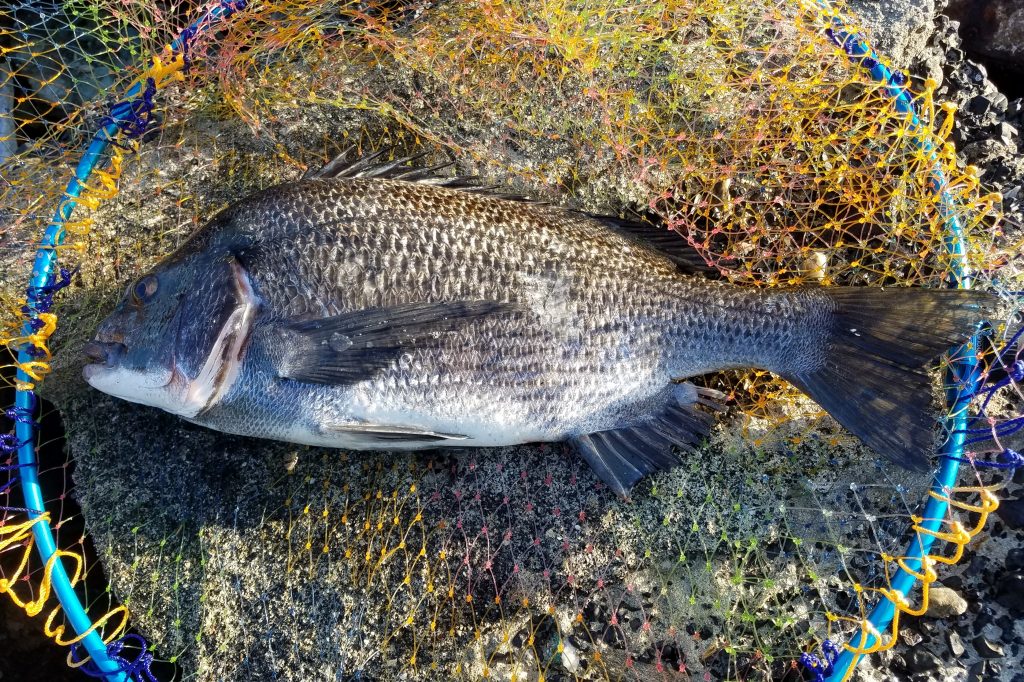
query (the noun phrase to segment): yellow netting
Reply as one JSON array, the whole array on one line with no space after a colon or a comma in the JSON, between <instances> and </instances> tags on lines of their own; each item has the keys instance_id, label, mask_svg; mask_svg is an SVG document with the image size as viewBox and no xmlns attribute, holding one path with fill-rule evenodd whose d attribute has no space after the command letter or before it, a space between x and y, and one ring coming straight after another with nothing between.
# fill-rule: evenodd
<instances>
[{"instance_id":1,"label":"yellow netting","mask_svg":"<svg viewBox=\"0 0 1024 682\"><path fill-rule=\"evenodd\" d=\"M125 133L77 202L61 261L82 265L60 316L67 365L123 283L175 247L191 230L231 200L323 162L344 144L451 156L466 171L552 201L595 209L648 211L676 230L728 279L753 286L857 284L940 287L948 269L945 223L928 178L936 162L946 175L968 249L968 264L988 287L1018 251L998 230L998 198L979 188L977 169L960 167L947 140L953 108L933 105L931 82L915 95L924 123L920 130L894 108L891 92L868 77L824 32L830 16L812 2L777 3L769 0L381 2L255 1L217 30L189 38L183 61L163 48L203 9L196 2L131 3L77 0L46 9L31 1L0 12L0 162L8 346L22 344L20 309L29 258L86 143L130 84L153 77L152 126L136 139ZM913 517L930 480L882 467L826 421L815 406L763 372L718 375L746 416L716 437L712 455L640 486L647 502L622 506L594 488L592 477L558 449L490 453L445 469L417 457L385 458L304 451L286 474L269 465L246 471L254 488L185 514L176 505L184 487L154 482L112 456L125 434L166 417L103 402L123 416L109 432L82 416L91 405L73 394L62 404L75 428L79 496L96 512L86 517L119 599L136 612L136 625L187 675L245 675L320 662L338 672L541 679L557 671L588 679L629 679L670 669L718 678L775 676L827 637L845 642L879 598L893 598L889 578L921 520ZM992 479L967 468L941 539L959 552L993 506ZM49 324L29 339L41 357L25 369L36 383L50 371ZM247 445L221 456L276 462L282 447ZM215 435L192 437L182 472L219 446ZM346 623L327 636L320 632L334 612ZM212 668L229 650L244 661ZM507 464L510 456L544 464L539 468ZM45 566L17 572L45 579Z\"/></svg>"}]
</instances>

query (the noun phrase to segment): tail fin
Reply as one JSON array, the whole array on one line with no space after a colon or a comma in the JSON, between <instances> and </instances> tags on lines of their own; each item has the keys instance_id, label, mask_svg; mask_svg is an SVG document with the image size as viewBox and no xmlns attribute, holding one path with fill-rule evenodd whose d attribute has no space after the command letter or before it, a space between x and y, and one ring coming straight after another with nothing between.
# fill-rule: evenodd
<instances>
[{"instance_id":1,"label":"tail fin","mask_svg":"<svg viewBox=\"0 0 1024 682\"><path fill-rule=\"evenodd\" d=\"M997 298L988 293L963 290L905 289L878 289L850 287L820 290L830 301L832 323L825 349L825 360L815 370L780 374L813 399L835 419L879 454L909 469L927 470L935 444L935 411L931 380L926 369L929 361L969 338L979 323L993 312Z\"/></svg>"}]
</instances>

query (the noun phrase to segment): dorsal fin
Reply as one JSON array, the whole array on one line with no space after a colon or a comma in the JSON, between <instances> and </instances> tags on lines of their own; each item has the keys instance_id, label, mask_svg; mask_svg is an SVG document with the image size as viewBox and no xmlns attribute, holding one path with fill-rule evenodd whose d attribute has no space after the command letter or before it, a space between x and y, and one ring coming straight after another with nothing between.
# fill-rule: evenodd
<instances>
[{"instance_id":1,"label":"dorsal fin","mask_svg":"<svg viewBox=\"0 0 1024 682\"><path fill-rule=\"evenodd\" d=\"M475 193L496 198L542 205L547 203L514 193L502 191L497 185L484 185L478 176L442 176L437 172L455 164L451 161L427 167L415 167L412 163L427 156L425 151L387 161L381 159L389 153L387 148L348 161L356 147L349 146L318 170L307 170L301 179L322 178L377 178L407 181ZM673 230L653 224L643 216L626 218L565 209L598 221L638 243L661 253L673 261L682 272L716 278L720 273L707 265L701 255Z\"/></svg>"},{"instance_id":2,"label":"dorsal fin","mask_svg":"<svg viewBox=\"0 0 1024 682\"><path fill-rule=\"evenodd\" d=\"M495 185L484 185L478 176L443 176L437 172L455 165L453 160L427 167L415 167L412 163L426 156L426 151L394 159L390 161L379 160L387 154L388 149L382 149L351 161L347 160L356 147L348 147L321 168L314 170L307 170L300 179L321 178L376 178L398 180L454 189L510 200L545 204L522 195L502 191Z\"/></svg>"},{"instance_id":3,"label":"dorsal fin","mask_svg":"<svg viewBox=\"0 0 1024 682\"><path fill-rule=\"evenodd\" d=\"M673 261L682 272L716 279L720 277L720 273L707 264L699 252L687 243L684 237L674 230L664 226L657 225L638 215L636 219L586 213L589 217L601 221L616 231L629 237L635 242L640 243L661 253Z\"/></svg>"}]
</instances>

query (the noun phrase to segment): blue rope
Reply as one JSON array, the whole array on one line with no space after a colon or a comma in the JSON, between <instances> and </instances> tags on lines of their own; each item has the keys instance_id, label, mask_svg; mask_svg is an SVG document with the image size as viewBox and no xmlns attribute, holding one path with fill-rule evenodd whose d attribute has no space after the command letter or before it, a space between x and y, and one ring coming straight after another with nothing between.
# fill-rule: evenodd
<instances>
[{"instance_id":1,"label":"blue rope","mask_svg":"<svg viewBox=\"0 0 1024 682\"><path fill-rule=\"evenodd\" d=\"M947 379L946 403L950 416L947 420L950 435L940 452L940 466L931 485L931 491L941 493L955 485L964 448L965 434L960 432L967 427L966 409L972 397L980 389L981 375L976 351L978 339L976 334L968 344L949 356L952 360ZM905 116L911 127L919 129L921 124L912 98L905 85L907 80L904 75L885 66L865 40L847 30L840 18L832 12L831 26L823 29L831 41L842 49L850 59L868 70L873 80L882 84L890 97L894 110ZM966 246L959 217L955 212L954 199L948 189L946 177L936 152L928 140L918 137L913 140L919 149L928 155L932 165L928 172L928 185L937 197L937 209L946 229L945 248L952 261L948 284L969 290L973 281L966 260ZM891 590L901 595L906 596L917 583L915 572L920 570L924 557L935 542L935 536L920 533L907 549L906 566L899 569L890 581ZM948 510L948 503L941 497L932 497L926 501L922 516L922 530L937 533ZM821 678L830 682L844 680L851 673L862 655L844 649L836 658L830 671ZM871 610L866 618L877 631L885 631L891 623L895 614L895 603L883 598ZM850 643L856 649L869 648L878 642L874 634L856 633ZM827 12L831 10L827 0L817 0L817 5Z\"/></svg>"}]
</instances>

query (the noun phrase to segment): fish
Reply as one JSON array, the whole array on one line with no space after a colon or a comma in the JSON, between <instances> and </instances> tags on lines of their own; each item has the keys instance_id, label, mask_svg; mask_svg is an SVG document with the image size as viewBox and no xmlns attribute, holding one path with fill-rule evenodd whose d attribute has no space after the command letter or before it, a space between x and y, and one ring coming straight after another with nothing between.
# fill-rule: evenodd
<instances>
[{"instance_id":1,"label":"fish","mask_svg":"<svg viewBox=\"0 0 1024 682\"><path fill-rule=\"evenodd\" d=\"M611 490L624 498L641 478L698 455L724 405L724 395L689 380L726 369L757 368L774 373L797 387L878 454L910 470L927 470L937 445L937 423L930 370L933 359L969 338L996 311L996 296L973 290L855 286L745 287L714 276L698 253L675 232L646 222L603 216L508 195L469 178L371 156L349 162L340 157L296 180L253 193L229 205L134 282L85 347L84 379L95 389L126 400L163 409L194 423L227 433L349 450L403 451L567 441Z\"/></svg>"}]
</instances>

